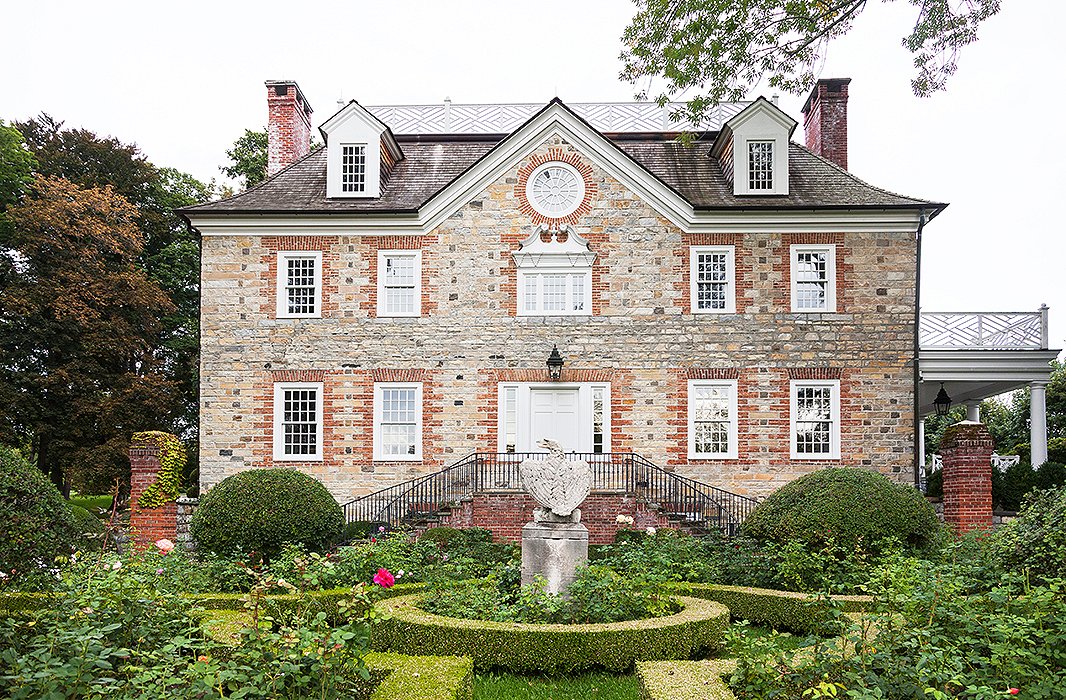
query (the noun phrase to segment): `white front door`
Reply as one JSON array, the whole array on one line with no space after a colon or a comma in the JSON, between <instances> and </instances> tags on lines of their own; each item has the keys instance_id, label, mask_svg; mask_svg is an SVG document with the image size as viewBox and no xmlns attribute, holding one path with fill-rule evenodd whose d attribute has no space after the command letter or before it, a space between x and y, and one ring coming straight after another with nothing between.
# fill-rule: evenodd
<instances>
[{"instance_id":1,"label":"white front door","mask_svg":"<svg viewBox=\"0 0 1066 700\"><path fill-rule=\"evenodd\" d=\"M560 389L530 389L530 412L529 439L531 451L546 452L546 450L537 446L537 442L546 438L559 443L566 452L582 452L587 450L583 436L583 425L578 388Z\"/></svg>"}]
</instances>

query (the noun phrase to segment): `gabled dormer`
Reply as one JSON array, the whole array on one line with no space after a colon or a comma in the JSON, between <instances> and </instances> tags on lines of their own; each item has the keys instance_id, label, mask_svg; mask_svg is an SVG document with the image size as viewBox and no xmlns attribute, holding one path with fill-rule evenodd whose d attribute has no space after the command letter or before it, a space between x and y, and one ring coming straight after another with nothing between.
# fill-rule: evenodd
<instances>
[{"instance_id":1,"label":"gabled dormer","mask_svg":"<svg viewBox=\"0 0 1066 700\"><path fill-rule=\"evenodd\" d=\"M789 191L789 140L798 123L772 103L761 96L731 119L723 126L711 150L711 155L719 160L724 172L733 180L733 194L738 195L787 195Z\"/></svg>"},{"instance_id":2,"label":"gabled dormer","mask_svg":"<svg viewBox=\"0 0 1066 700\"><path fill-rule=\"evenodd\" d=\"M327 152L327 198L376 198L381 196L382 189L387 182L393 166L403 158L403 153L389 128L353 99L320 127Z\"/></svg>"}]
</instances>

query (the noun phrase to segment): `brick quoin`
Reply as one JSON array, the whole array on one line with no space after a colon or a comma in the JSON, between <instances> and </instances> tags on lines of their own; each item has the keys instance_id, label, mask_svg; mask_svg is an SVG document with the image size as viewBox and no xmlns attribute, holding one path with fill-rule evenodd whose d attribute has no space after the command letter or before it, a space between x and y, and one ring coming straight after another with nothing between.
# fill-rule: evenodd
<instances>
[{"instance_id":1,"label":"brick quoin","mask_svg":"<svg viewBox=\"0 0 1066 700\"><path fill-rule=\"evenodd\" d=\"M141 442L132 444L129 451L129 456L131 467L130 514L130 529L135 548L140 550L150 547L159 539L168 539L176 543L177 533L177 504L172 502L153 508L141 508L137 503L141 495L155 480L161 466L158 447L153 444Z\"/></svg>"},{"instance_id":2,"label":"brick quoin","mask_svg":"<svg viewBox=\"0 0 1066 700\"><path fill-rule=\"evenodd\" d=\"M987 428L979 423L963 422L947 428L940 444L940 453L942 457L944 520L959 535L975 530L990 530L993 524L991 472L991 457L994 447L994 442Z\"/></svg>"},{"instance_id":3,"label":"brick quoin","mask_svg":"<svg viewBox=\"0 0 1066 700\"><path fill-rule=\"evenodd\" d=\"M847 105L849 79L821 79L817 83L802 109L807 147L817 154L835 163L846 170L848 165Z\"/></svg>"}]
</instances>

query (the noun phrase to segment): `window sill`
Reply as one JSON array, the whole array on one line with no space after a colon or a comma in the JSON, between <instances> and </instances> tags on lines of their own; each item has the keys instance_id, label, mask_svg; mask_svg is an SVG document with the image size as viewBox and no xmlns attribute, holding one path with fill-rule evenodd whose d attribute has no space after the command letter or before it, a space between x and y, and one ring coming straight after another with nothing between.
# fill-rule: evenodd
<instances>
[{"instance_id":1,"label":"window sill","mask_svg":"<svg viewBox=\"0 0 1066 700\"><path fill-rule=\"evenodd\" d=\"M387 456L375 455L372 461L376 463L403 462L422 462L423 460L421 455L403 455Z\"/></svg>"},{"instance_id":2,"label":"window sill","mask_svg":"<svg viewBox=\"0 0 1066 700\"><path fill-rule=\"evenodd\" d=\"M276 455L272 458L274 462L295 463L299 463L304 462L308 463L315 462L323 462L323 455Z\"/></svg>"}]
</instances>

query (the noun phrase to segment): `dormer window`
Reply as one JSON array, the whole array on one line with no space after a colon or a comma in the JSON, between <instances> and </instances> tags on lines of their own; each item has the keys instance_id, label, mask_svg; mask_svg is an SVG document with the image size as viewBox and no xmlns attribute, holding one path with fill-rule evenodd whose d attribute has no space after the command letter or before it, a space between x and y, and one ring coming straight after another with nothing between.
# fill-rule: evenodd
<instances>
[{"instance_id":1,"label":"dormer window","mask_svg":"<svg viewBox=\"0 0 1066 700\"><path fill-rule=\"evenodd\" d=\"M342 191L346 193L363 193L366 188L366 144L346 144L342 146L341 174Z\"/></svg>"},{"instance_id":2,"label":"dormer window","mask_svg":"<svg viewBox=\"0 0 1066 700\"><path fill-rule=\"evenodd\" d=\"M774 175L773 171L774 159L774 141L748 141L748 171L749 189L755 191L772 191L774 187Z\"/></svg>"}]
</instances>

